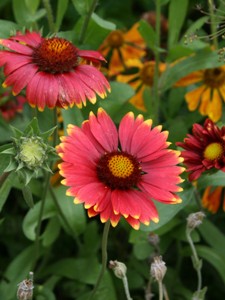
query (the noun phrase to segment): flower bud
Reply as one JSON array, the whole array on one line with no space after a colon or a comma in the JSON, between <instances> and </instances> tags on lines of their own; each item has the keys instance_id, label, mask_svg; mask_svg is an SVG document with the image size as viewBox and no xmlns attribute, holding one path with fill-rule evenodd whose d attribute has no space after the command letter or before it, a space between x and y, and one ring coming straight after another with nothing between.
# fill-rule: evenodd
<instances>
[{"instance_id":1,"label":"flower bud","mask_svg":"<svg viewBox=\"0 0 225 300\"><path fill-rule=\"evenodd\" d=\"M153 263L151 265L150 271L151 275L155 280L160 281L164 278L167 268L164 261L163 261L161 256L155 256L154 259Z\"/></svg>"},{"instance_id":2,"label":"flower bud","mask_svg":"<svg viewBox=\"0 0 225 300\"><path fill-rule=\"evenodd\" d=\"M187 221L187 227L192 230L202 224L202 221L205 216L205 214L204 213L200 211L201 212L192 213L188 216Z\"/></svg>"},{"instance_id":3,"label":"flower bud","mask_svg":"<svg viewBox=\"0 0 225 300\"><path fill-rule=\"evenodd\" d=\"M33 169L42 165L46 158L45 152L46 153L45 145L40 137L30 137L28 138L22 138L22 142L21 142L19 151L18 160L26 165L27 168L32 169Z\"/></svg>"},{"instance_id":4,"label":"flower bud","mask_svg":"<svg viewBox=\"0 0 225 300\"><path fill-rule=\"evenodd\" d=\"M24 280L18 284L17 297L18 300L32 300L33 296L33 288L34 290L33 281L33 272L30 272L29 276L31 277L29 279Z\"/></svg>"},{"instance_id":5,"label":"flower bud","mask_svg":"<svg viewBox=\"0 0 225 300\"><path fill-rule=\"evenodd\" d=\"M114 272L115 276L119 278L119 279L123 279L126 276L127 268L125 264L121 262L118 262L116 259L115 261L111 261L109 262L109 266Z\"/></svg>"}]
</instances>

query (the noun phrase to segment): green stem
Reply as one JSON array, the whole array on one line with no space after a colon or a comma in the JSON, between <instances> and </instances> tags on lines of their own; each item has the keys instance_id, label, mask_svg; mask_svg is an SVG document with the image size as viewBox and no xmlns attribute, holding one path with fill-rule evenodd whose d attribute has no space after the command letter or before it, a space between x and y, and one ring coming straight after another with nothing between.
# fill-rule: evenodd
<instances>
[{"instance_id":1,"label":"green stem","mask_svg":"<svg viewBox=\"0 0 225 300\"><path fill-rule=\"evenodd\" d=\"M35 243L35 252L34 259L33 263L32 270L34 270L36 262L37 262L39 256L40 248L40 239L41 227L42 217L43 215L46 198L47 193L49 185L50 175L52 174L48 173L47 173L45 177L45 184L42 195L41 199L40 210L39 212L37 225Z\"/></svg>"},{"instance_id":2,"label":"green stem","mask_svg":"<svg viewBox=\"0 0 225 300\"><path fill-rule=\"evenodd\" d=\"M53 33L57 32L56 31L56 27L54 21L53 13L50 1L48 0L43 0L43 4L45 8L47 13L47 17L49 28L49 30Z\"/></svg>"},{"instance_id":3,"label":"green stem","mask_svg":"<svg viewBox=\"0 0 225 300\"><path fill-rule=\"evenodd\" d=\"M163 300L163 289L162 280L160 280L158 281L159 295L159 300Z\"/></svg>"},{"instance_id":4,"label":"green stem","mask_svg":"<svg viewBox=\"0 0 225 300\"><path fill-rule=\"evenodd\" d=\"M159 68L160 58L159 54L160 42L160 27L161 9L161 5L160 0L156 0L156 17L155 34L156 32L155 39L155 46L154 53L155 59L154 78L152 93L153 100L152 98L153 106L153 119L156 125L157 124L159 123L159 115L160 103L160 99L158 90L159 74Z\"/></svg>"},{"instance_id":5,"label":"green stem","mask_svg":"<svg viewBox=\"0 0 225 300\"><path fill-rule=\"evenodd\" d=\"M198 257L197 252L195 248L194 244L191 237L191 231L193 231L189 228L187 228L186 231L187 240L188 240L190 246L192 251L193 265L197 273L198 281L197 288L197 292L199 292L201 291L202 283L201 266L201 262L199 258Z\"/></svg>"},{"instance_id":6,"label":"green stem","mask_svg":"<svg viewBox=\"0 0 225 300\"><path fill-rule=\"evenodd\" d=\"M127 300L132 300L131 296L130 295L128 283L127 277L126 276L122 278L123 283L124 287Z\"/></svg>"},{"instance_id":7,"label":"green stem","mask_svg":"<svg viewBox=\"0 0 225 300\"><path fill-rule=\"evenodd\" d=\"M217 30L216 25L215 19L214 8L215 7L214 4L213 0L208 0L209 9L210 15L210 22L211 34L213 37L212 42L213 40L213 44L215 48L214 50L217 50L218 48L218 41L216 33Z\"/></svg>"},{"instance_id":8,"label":"green stem","mask_svg":"<svg viewBox=\"0 0 225 300\"><path fill-rule=\"evenodd\" d=\"M90 296L89 300L93 299L94 296L97 290L98 289L104 274L106 269L107 263L107 248L108 236L110 225L110 221L107 221L104 227L103 235L102 240L102 265L101 270L99 275L95 286Z\"/></svg>"},{"instance_id":9,"label":"green stem","mask_svg":"<svg viewBox=\"0 0 225 300\"><path fill-rule=\"evenodd\" d=\"M93 0L89 10L86 15L83 25L81 29L81 32L79 38L79 44L82 44L84 40L85 36L88 26L91 16L95 9L97 4L98 0Z\"/></svg>"},{"instance_id":10,"label":"green stem","mask_svg":"<svg viewBox=\"0 0 225 300\"><path fill-rule=\"evenodd\" d=\"M76 242L78 246L80 250L81 248L81 243L77 236L74 234L72 229L63 212L58 202L57 198L51 185L50 186L50 193L53 201L61 218L66 226L68 230L76 241Z\"/></svg>"}]
</instances>

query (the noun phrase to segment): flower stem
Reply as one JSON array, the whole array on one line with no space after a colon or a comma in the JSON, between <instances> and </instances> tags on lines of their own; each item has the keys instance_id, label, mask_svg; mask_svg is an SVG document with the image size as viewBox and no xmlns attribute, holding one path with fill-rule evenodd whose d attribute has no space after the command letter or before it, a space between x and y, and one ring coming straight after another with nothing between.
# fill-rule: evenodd
<instances>
[{"instance_id":1,"label":"flower stem","mask_svg":"<svg viewBox=\"0 0 225 300\"><path fill-rule=\"evenodd\" d=\"M156 32L155 39L155 46L154 53L155 59L154 78L152 93L153 101L152 99L153 105L153 117L155 124L158 124L159 120L160 99L159 94L158 84L159 78L159 63L160 57L159 57L160 37L160 27L161 9L161 5L160 0L156 0L156 17L155 34Z\"/></svg>"},{"instance_id":2,"label":"flower stem","mask_svg":"<svg viewBox=\"0 0 225 300\"><path fill-rule=\"evenodd\" d=\"M110 221L107 221L104 227L102 241L102 265L101 270L99 275L95 286L90 296L89 300L93 299L94 296L97 290L98 289L104 274L106 269L107 263L107 248L108 236L110 225Z\"/></svg>"},{"instance_id":3,"label":"flower stem","mask_svg":"<svg viewBox=\"0 0 225 300\"><path fill-rule=\"evenodd\" d=\"M82 44L84 40L85 36L88 26L91 16L95 9L97 4L98 0L93 0L89 10L86 15L84 21L83 26L82 26L79 38L79 44Z\"/></svg>"},{"instance_id":4,"label":"flower stem","mask_svg":"<svg viewBox=\"0 0 225 300\"><path fill-rule=\"evenodd\" d=\"M208 0L209 10L210 16L210 20L211 34L213 37L212 42L213 40L213 44L215 48L214 50L217 50L218 48L218 41L216 33L217 29L216 28L215 16L214 11L215 6L213 0Z\"/></svg>"},{"instance_id":5,"label":"flower stem","mask_svg":"<svg viewBox=\"0 0 225 300\"><path fill-rule=\"evenodd\" d=\"M122 279L124 287L127 300L132 300L131 296L130 295L128 284L128 281L126 276L125 275Z\"/></svg>"},{"instance_id":6,"label":"flower stem","mask_svg":"<svg viewBox=\"0 0 225 300\"><path fill-rule=\"evenodd\" d=\"M56 31L56 29L54 21L53 13L50 1L48 0L43 0L43 4L45 8L47 13L47 17L48 21L49 29L52 33L55 33Z\"/></svg>"},{"instance_id":7,"label":"flower stem","mask_svg":"<svg viewBox=\"0 0 225 300\"><path fill-rule=\"evenodd\" d=\"M158 281L159 295L159 300L163 300L163 289L162 280L160 280Z\"/></svg>"},{"instance_id":8,"label":"flower stem","mask_svg":"<svg viewBox=\"0 0 225 300\"><path fill-rule=\"evenodd\" d=\"M191 248L193 256L192 257L193 261L193 265L197 273L198 281L197 288L197 292L199 292L201 291L202 283L201 266L202 267L201 261L198 256L193 242L191 237L191 233L192 229L188 228L187 227L186 232L187 239Z\"/></svg>"}]
</instances>

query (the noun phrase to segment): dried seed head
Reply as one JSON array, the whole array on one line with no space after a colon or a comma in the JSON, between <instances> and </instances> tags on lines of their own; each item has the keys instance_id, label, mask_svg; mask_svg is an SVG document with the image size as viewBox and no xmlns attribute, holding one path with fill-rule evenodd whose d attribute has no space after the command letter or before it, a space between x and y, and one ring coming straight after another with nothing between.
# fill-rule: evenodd
<instances>
[{"instance_id":1,"label":"dried seed head","mask_svg":"<svg viewBox=\"0 0 225 300\"><path fill-rule=\"evenodd\" d=\"M33 281L33 272L30 272L29 275L30 278L24 280L18 284L17 297L18 300L32 300L33 296L33 288L34 290Z\"/></svg>"},{"instance_id":2,"label":"dried seed head","mask_svg":"<svg viewBox=\"0 0 225 300\"><path fill-rule=\"evenodd\" d=\"M153 278L157 281L162 281L163 277L164 278L167 268L164 261L163 261L161 256L155 256L154 259L153 263L151 264L150 273Z\"/></svg>"},{"instance_id":3,"label":"dried seed head","mask_svg":"<svg viewBox=\"0 0 225 300\"><path fill-rule=\"evenodd\" d=\"M149 243L153 246L156 247L157 247L160 241L160 239L158 235L152 232L153 233L149 233L148 238Z\"/></svg>"},{"instance_id":4,"label":"dried seed head","mask_svg":"<svg viewBox=\"0 0 225 300\"><path fill-rule=\"evenodd\" d=\"M192 213L188 216L187 221L187 227L192 230L196 228L197 227L202 224L202 221L205 216L205 214L204 213L200 211L201 212Z\"/></svg>"}]
</instances>

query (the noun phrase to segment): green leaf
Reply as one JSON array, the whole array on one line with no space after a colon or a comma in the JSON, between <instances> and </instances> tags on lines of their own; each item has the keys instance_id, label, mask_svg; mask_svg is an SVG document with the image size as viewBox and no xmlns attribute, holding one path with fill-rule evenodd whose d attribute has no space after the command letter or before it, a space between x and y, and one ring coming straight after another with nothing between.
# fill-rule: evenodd
<instances>
[{"instance_id":1,"label":"green leaf","mask_svg":"<svg viewBox=\"0 0 225 300\"><path fill-rule=\"evenodd\" d=\"M217 173L211 174L204 174L199 178L198 183L198 187L201 189L203 189L209 186L225 186L225 172L219 171L215 172Z\"/></svg>"},{"instance_id":2,"label":"green leaf","mask_svg":"<svg viewBox=\"0 0 225 300\"><path fill-rule=\"evenodd\" d=\"M105 20L98 16L97 14L93 13L92 16L92 20L94 20L96 24L98 24L100 27L105 29L111 31L116 29L116 25L113 23Z\"/></svg>"},{"instance_id":3,"label":"green leaf","mask_svg":"<svg viewBox=\"0 0 225 300\"><path fill-rule=\"evenodd\" d=\"M32 14L34 14L39 6L40 4L40 0L25 0L26 7L27 7Z\"/></svg>"},{"instance_id":4,"label":"green leaf","mask_svg":"<svg viewBox=\"0 0 225 300\"><path fill-rule=\"evenodd\" d=\"M16 173L15 172L11 173L6 178L0 188L0 213L7 199L11 189L13 185L13 181L14 181L16 177Z\"/></svg>"},{"instance_id":5,"label":"green leaf","mask_svg":"<svg viewBox=\"0 0 225 300\"><path fill-rule=\"evenodd\" d=\"M159 216L159 222L157 223L151 222L149 226L147 226L141 225L141 230L150 232L154 231L170 221L175 215L187 205L189 204L193 196L193 192L194 190L195 189L191 188L183 191L184 192L179 193L180 198L182 199L182 203L178 204L165 204L155 201L154 202L157 208Z\"/></svg>"},{"instance_id":6,"label":"green leaf","mask_svg":"<svg viewBox=\"0 0 225 300\"><path fill-rule=\"evenodd\" d=\"M0 36L3 40L3 38L7 38L12 35L15 34L15 33L18 29L18 25L15 23L11 21L4 20L0 20Z\"/></svg>"},{"instance_id":7,"label":"green leaf","mask_svg":"<svg viewBox=\"0 0 225 300\"><path fill-rule=\"evenodd\" d=\"M196 246L196 249L199 256L207 261L215 268L220 276L224 283L225 285L225 271L224 273L225 267L225 263L224 256L220 256L222 255L219 253L213 248L208 247L204 246ZM203 263L204 265L204 262Z\"/></svg>"},{"instance_id":8,"label":"green leaf","mask_svg":"<svg viewBox=\"0 0 225 300\"><path fill-rule=\"evenodd\" d=\"M148 47L153 50L155 49L155 32L152 26L145 21L143 20L142 20L138 23L141 25L137 28L144 39Z\"/></svg>"},{"instance_id":9,"label":"green leaf","mask_svg":"<svg viewBox=\"0 0 225 300\"><path fill-rule=\"evenodd\" d=\"M98 276L100 270L100 266L99 264L96 256L88 256L90 257L80 258L70 258L62 259L49 266L45 271L46 275L52 274L60 276L71 279L73 279L86 284L95 284L97 276Z\"/></svg>"},{"instance_id":10,"label":"green leaf","mask_svg":"<svg viewBox=\"0 0 225 300\"><path fill-rule=\"evenodd\" d=\"M120 114L121 107L124 103L134 95L134 91L132 87L130 87L130 85L124 83L116 82L110 82L111 89L111 93L109 93L106 99L98 101L98 105L99 107L103 107L110 115L113 119L114 120L122 117L121 112Z\"/></svg>"},{"instance_id":11,"label":"green leaf","mask_svg":"<svg viewBox=\"0 0 225 300\"><path fill-rule=\"evenodd\" d=\"M25 2L25 0L13 0L13 6L12 4L14 16L16 20L16 21L19 25L28 27L33 25L33 23L41 18L46 14L46 10L45 9L41 9L32 13L31 14L30 7L28 8Z\"/></svg>"},{"instance_id":12,"label":"green leaf","mask_svg":"<svg viewBox=\"0 0 225 300\"><path fill-rule=\"evenodd\" d=\"M59 235L60 231L60 225L57 217L52 217L49 221L44 232L42 236L42 243L44 247L48 247L56 240Z\"/></svg>"},{"instance_id":13,"label":"green leaf","mask_svg":"<svg viewBox=\"0 0 225 300\"><path fill-rule=\"evenodd\" d=\"M40 212L41 201L39 201L39 202L35 204L33 208L29 210L24 219L22 225L23 231L26 237L30 240L34 241L36 237L36 229ZM56 211L53 203L48 194L47 197L46 202L44 207L44 211L42 215L42 220L45 220L50 218L56 215Z\"/></svg>"},{"instance_id":14,"label":"green leaf","mask_svg":"<svg viewBox=\"0 0 225 300\"><path fill-rule=\"evenodd\" d=\"M22 192L24 199L26 202L29 208L33 208L34 206L33 198L32 193L29 186L25 185L24 186L22 189Z\"/></svg>"},{"instance_id":15,"label":"green leaf","mask_svg":"<svg viewBox=\"0 0 225 300\"><path fill-rule=\"evenodd\" d=\"M204 300L205 299L205 295L207 291L207 287L205 287L199 291L197 291L193 294L193 298L192 299L200 300Z\"/></svg>"},{"instance_id":16,"label":"green leaf","mask_svg":"<svg viewBox=\"0 0 225 300\"><path fill-rule=\"evenodd\" d=\"M81 124L84 120L82 113L82 110L78 109L75 105L73 108L65 110L66 109L62 110L63 121L63 125L65 133L67 132L65 130L69 124L71 124L75 125L80 126Z\"/></svg>"},{"instance_id":17,"label":"green leaf","mask_svg":"<svg viewBox=\"0 0 225 300\"><path fill-rule=\"evenodd\" d=\"M63 219L61 219L61 222L68 234L71 234L71 231L74 236L78 236L79 234L83 233L86 227L86 214L84 208L82 204L76 204L76 206L73 202L73 198L66 195L66 192L67 188L63 186L59 186L61 187L58 187L53 190L55 197L57 197L57 201L59 206L69 225L70 229L69 232L66 225ZM58 216L60 216L59 213Z\"/></svg>"},{"instance_id":18,"label":"green leaf","mask_svg":"<svg viewBox=\"0 0 225 300\"><path fill-rule=\"evenodd\" d=\"M168 47L170 48L178 42L179 35L185 19L187 11L188 5L188 0L181 0L183 1L177 0L172 0L170 1L169 10L169 26L170 26L168 42Z\"/></svg>"},{"instance_id":19,"label":"green leaf","mask_svg":"<svg viewBox=\"0 0 225 300\"><path fill-rule=\"evenodd\" d=\"M206 219L204 219L203 223L198 228L198 230L207 243L219 253L223 256L225 261L225 255L224 251L225 247L225 236L213 223Z\"/></svg>"},{"instance_id":20,"label":"green leaf","mask_svg":"<svg viewBox=\"0 0 225 300\"><path fill-rule=\"evenodd\" d=\"M172 66L167 68L165 72L163 72L160 78L159 82L159 86L160 92L164 92L168 89L181 78L195 71L210 68L215 68L220 66L224 64L224 62L219 61L217 51L211 51L211 50L207 48L207 49L200 50L196 52L196 55L191 56L186 59L184 59Z\"/></svg>"},{"instance_id":21,"label":"green leaf","mask_svg":"<svg viewBox=\"0 0 225 300\"><path fill-rule=\"evenodd\" d=\"M6 295L8 296L3 298L9 300L14 300L15 298L17 288L17 284L26 279L28 275L31 270L34 254L35 248L34 250L34 246L29 246L29 247L25 249L13 259L13 260L8 266L4 274L4 276L8 281L1 282L0 287L0 294Z\"/></svg>"},{"instance_id":22,"label":"green leaf","mask_svg":"<svg viewBox=\"0 0 225 300\"><path fill-rule=\"evenodd\" d=\"M70 1L67 0L58 0L57 5L57 6L56 22L55 23L56 27L56 31L59 31L63 18L66 12L68 6L68 2Z\"/></svg>"},{"instance_id":23,"label":"green leaf","mask_svg":"<svg viewBox=\"0 0 225 300\"><path fill-rule=\"evenodd\" d=\"M77 0L72 0L72 2L75 8L80 15L86 15L90 9L92 2L91 0L81 0L83 1Z\"/></svg>"}]
</instances>

